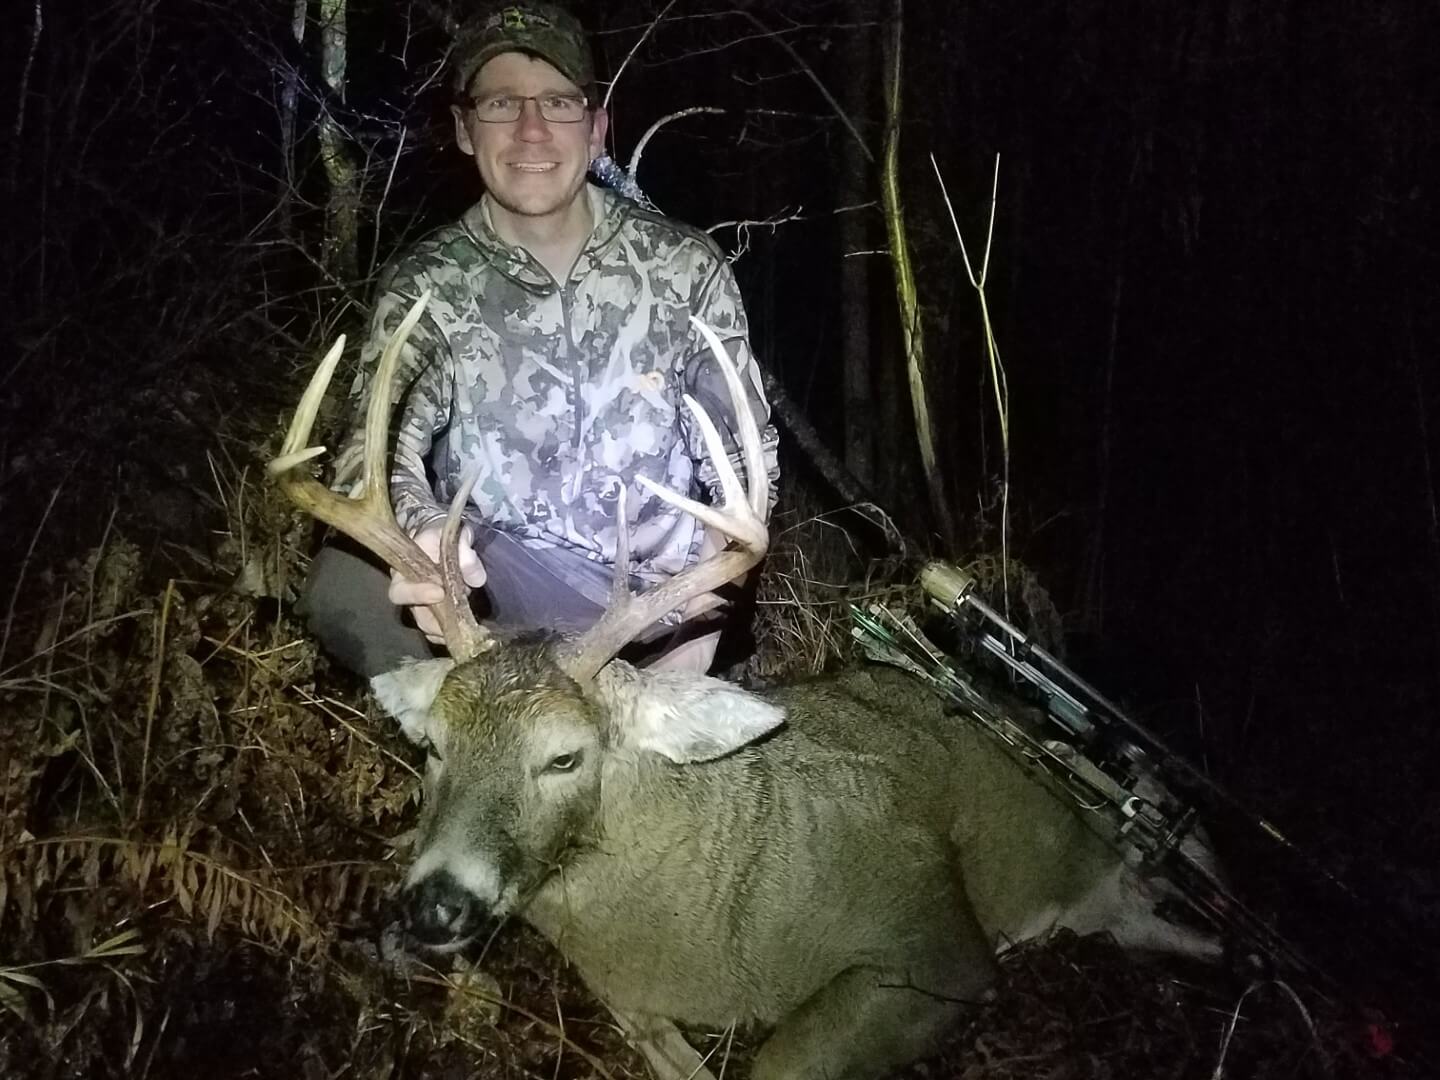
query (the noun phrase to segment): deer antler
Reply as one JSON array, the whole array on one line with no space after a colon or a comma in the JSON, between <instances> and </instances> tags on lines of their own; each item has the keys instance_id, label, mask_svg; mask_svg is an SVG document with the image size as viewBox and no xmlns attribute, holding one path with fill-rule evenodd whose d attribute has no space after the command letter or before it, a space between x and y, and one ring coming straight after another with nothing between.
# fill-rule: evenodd
<instances>
[{"instance_id":1,"label":"deer antler","mask_svg":"<svg viewBox=\"0 0 1440 1080\"><path fill-rule=\"evenodd\" d=\"M398 358L432 295L427 289L413 305L386 344L370 389L365 422L361 491L352 498L333 492L309 475L295 472L297 466L325 452L324 446L307 447L318 409L345 346L343 334L327 353L303 395L278 456L267 465L267 472L278 479L283 492L298 508L342 532L385 561L387 565L412 581L439 584L445 589L445 598L435 609L448 651L458 660L467 660L492 646L494 638L473 618L458 564L458 537L463 509L476 477L470 473L451 505L441 540L439 566L396 523L389 495L386 462L389 422Z\"/></svg>"},{"instance_id":2,"label":"deer antler","mask_svg":"<svg viewBox=\"0 0 1440 1080\"><path fill-rule=\"evenodd\" d=\"M762 560L768 547L768 530L764 520L769 498L769 481L761 447L760 433L735 366L715 332L692 315L691 320L706 341L724 377L737 420L739 438L749 491L740 483L712 419L698 402L686 394L685 401L700 428L723 489L724 501L721 507L706 506L669 490L643 476L636 478L650 491L669 504L687 512L738 545L711 556L642 594L631 593L628 587L629 538L626 522L623 485L620 498L614 586L609 606L598 622L581 636L560 659L561 668L578 681L588 681L629 642L664 615L692 599L743 575Z\"/></svg>"}]
</instances>

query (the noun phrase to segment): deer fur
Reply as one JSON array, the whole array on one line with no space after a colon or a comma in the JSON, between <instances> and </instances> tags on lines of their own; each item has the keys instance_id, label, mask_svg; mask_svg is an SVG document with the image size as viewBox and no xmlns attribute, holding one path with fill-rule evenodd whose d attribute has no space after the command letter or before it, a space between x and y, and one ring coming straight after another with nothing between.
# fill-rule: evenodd
<instances>
[{"instance_id":1,"label":"deer fur","mask_svg":"<svg viewBox=\"0 0 1440 1080\"><path fill-rule=\"evenodd\" d=\"M524 918L555 944L602 999L626 1012L702 1024L775 1024L755 1063L756 1077L871 1078L932 1051L966 1005L981 1001L994 978L996 950L1056 927L1110 931L1122 945L1214 957L1215 941L1165 922L1153 912L1157 886L1139 878L1111 843L1102 819L1088 819L965 719L947 716L929 690L900 672L866 668L756 694L718 680L680 673L646 673L614 660L583 686L562 673L547 642L506 645L465 663L437 659L374 680L379 701L430 754L420 836L407 886L416 921L442 949L459 947L479 933L483 916Z\"/></svg>"}]
</instances>

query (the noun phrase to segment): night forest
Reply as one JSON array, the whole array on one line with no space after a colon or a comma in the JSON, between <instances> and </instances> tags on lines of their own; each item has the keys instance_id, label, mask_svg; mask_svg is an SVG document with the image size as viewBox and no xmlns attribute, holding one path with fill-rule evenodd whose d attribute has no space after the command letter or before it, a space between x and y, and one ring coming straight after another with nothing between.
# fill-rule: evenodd
<instances>
[{"instance_id":1,"label":"night forest","mask_svg":"<svg viewBox=\"0 0 1440 1080\"><path fill-rule=\"evenodd\" d=\"M1221 972L1138 962L1101 940L1059 936L1009 953L998 993L916 1077L1179 1076L1435 1076L1440 947L1440 368L1439 11L1433 2L997 0L619 0L572 4L592 32L610 116L610 153L662 212L709 232L734 262L782 440L782 487L768 563L723 660L730 678L774 682L856 662L849 605L879 600L923 615L915 574L934 557L968 568L998 609L1234 797L1208 821L1235 893L1306 960L1298 969L1242 956ZM479 198L479 177L453 144L444 62L459 0L22 0L0 39L0 561L0 1072L7 1076L644 1076L644 1066L556 952L515 924L471 967L390 970L383 940L417 810L419 760L356 680L317 652L293 606L321 531L286 503L263 472L315 363L338 334L363 337L376 278L388 260ZM715 1071L744 1068L751 1032L690 1032ZM346 418L332 389L319 441L337 439Z\"/></svg>"}]
</instances>

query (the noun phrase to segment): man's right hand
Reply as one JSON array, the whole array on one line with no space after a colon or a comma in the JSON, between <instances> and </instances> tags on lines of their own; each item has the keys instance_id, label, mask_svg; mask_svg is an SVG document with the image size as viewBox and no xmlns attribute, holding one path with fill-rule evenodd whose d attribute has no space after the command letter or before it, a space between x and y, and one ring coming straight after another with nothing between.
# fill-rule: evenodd
<instances>
[{"instance_id":1,"label":"man's right hand","mask_svg":"<svg viewBox=\"0 0 1440 1080\"><path fill-rule=\"evenodd\" d=\"M431 643L444 644L439 622L431 608L444 600L444 589L439 585L409 580L392 570L388 596L392 603L410 608L416 625ZM486 582L487 574L473 546L473 534L469 525L462 527L459 539L459 568L464 583L471 588L478 588ZM442 525L438 523L421 530L415 537L415 542L438 565Z\"/></svg>"}]
</instances>

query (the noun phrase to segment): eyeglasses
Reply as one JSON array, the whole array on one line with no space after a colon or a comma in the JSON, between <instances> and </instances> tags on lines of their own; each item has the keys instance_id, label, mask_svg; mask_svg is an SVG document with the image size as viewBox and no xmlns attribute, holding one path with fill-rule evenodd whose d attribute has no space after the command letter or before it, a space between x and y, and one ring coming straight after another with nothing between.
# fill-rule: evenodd
<instances>
[{"instance_id":1,"label":"eyeglasses","mask_svg":"<svg viewBox=\"0 0 1440 1080\"><path fill-rule=\"evenodd\" d=\"M551 123L576 123L585 118L589 100L584 95L552 94L536 96L501 95L463 98L461 102L473 109L477 120L487 123L511 123L520 120L525 102L535 102L543 119Z\"/></svg>"}]
</instances>

